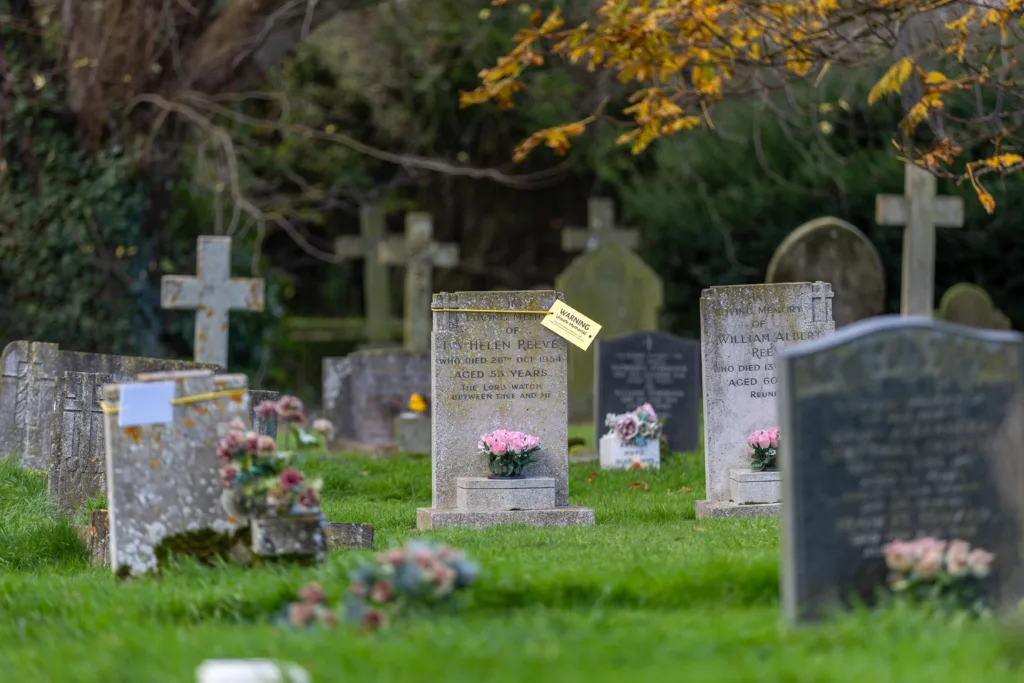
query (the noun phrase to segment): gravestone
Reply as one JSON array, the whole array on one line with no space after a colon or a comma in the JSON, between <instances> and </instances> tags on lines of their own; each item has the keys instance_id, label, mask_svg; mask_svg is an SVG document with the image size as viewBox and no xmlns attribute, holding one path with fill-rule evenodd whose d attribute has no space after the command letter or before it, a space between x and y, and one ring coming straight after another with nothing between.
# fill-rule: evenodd
<instances>
[{"instance_id":1,"label":"gravestone","mask_svg":"<svg viewBox=\"0 0 1024 683\"><path fill-rule=\"evenodd\" d=\"M257 278L231 279L231 237L200 236L198 240L196 276L165 275L161 280L161 307L171 310L195 310L194 359L198 362L227 367L228 355L229 313L233 310L246 311L262 311L264 307L264 280Z\"/></svg>"},{"instance_id":2,"label":"gravestone","mask_svg":"<svg viewBox=\"0 0 1024 683\"><path fill-rule=\"evenodd\" d=\"M964 222L963 198L937 195L937 182L934 175L908 162L905 166L905 195L877 195L876 200L876 223L887 226L904 226L901 297L901 314L907 316L931 316L934 307L936 228L961 228Z\"/></svg>"},{"instance_id":3,"label":"gravestone","mask_svg":"<svg viewBox=\"0 0 1024 683\"><path fill-rule=\"evenodd\" d=\"M606 244L617 244L628 250L635 250L639 247L640 236L638 231L631 229L622 229L615 226L614 205L612 199L595 197L588 200L588 228L569 227L563 230L561 234L563 251L567 253L582 251L592 251Z\"/></svg>"},{"instance_id":4,"label":"gravestone","mask_svg":"<svg viewBox=\"0 0 1024 683\"><path fill-rule=\"evenodd\" d=\"M386 236L386 226L384 213L379 205L363 205L360 209L360 237L339 237L335 243L335 254L342 260L363 259L363 273L365 336L370 347L388 346L392 340L392 327L390 283L386 266L379 259L379 246Z\"/></svg>"},{"instance_id":5,"label":"gravestone","mask_svg":"<svg viewBox=\"0 0 1024 683\"><path fill-rule=\"evenodd\" d=\"M430 395L430 359L428 354L399 348L383 348L356 351L343 358L323 358L323 415L332 422L337 440L367 445L381 445L394 443L394 418L405 409L412 394Z\"/></svg>"},{"instance_id":6,"label":"gravestone","mask_svg":"<svg viewBox=\"0 0 1024 683\"><path fill-rule=\"evenodd\" d=\"M656 330L663 299L663 287L661 279L640 257L617 244L606 244L579 256L556 279L555 287L565 295L566 303L602 326L602 335L609 337ZM569 400L569 418L572 423L587 422L593 416L595 353L593 347L586 351L573 347L569 351L568 366Z\"/></svg>"},{"instance_id":7,"label":"gravestone","mask_svg":"<svg viewBox=\"0 0 1024 683\"><path fill-rule=\"evenodd\" d=\"M943 296L934 317L949 322L985 329L1009 330L1013 328L1010 319L996 307L990 295L981 287L967 283L959 283L951 287Z\"/></svg>"},{"instance_id":8,"label":"gravestone","mask_svg":"<svg viewBox=\"0 0 1024 683\"><path fill-rule=\"evenodd\" d=\"M645 403L650 403L663 423L663 433L672 451L686 452L695 450L699 444L700 382L700 342L662 332L642 332L617 338L596 340L597 384L594 400L595 447L607 430L604 424L606 414L624 414Z\"/></svg>"},{"instance_id":9,"label":"gravestone","mask_svg":"<svg viewBox=\"0 0 1024 683\"><path fill-rule=\"evenodd\" d=\"M594 524L593 510L568 504L568 424L566 406L566 341L541 325L543 314L562 296L554 291L468 292L437 294L433 298L432 373L431 403L432 417L432 507L417 509L417 525L420 530L458 526L479 527L509 523L540 525ZM536 462L527 466L522 480L488 480L488 460L477 448L481 436L498 429L521 431L539 437L541 447ZM552 506L541 509L502 509L487 504L503 493L515 496L534 493L540 498L549 497ZM480 311L522 311L516 313Z\"/></svg>"},{"instance_id":10,"label":"gravestone","mask_svg":"<svg viewBox=\"0 0 1024 683\"><path fill-rule=\"evenodd\" d=\"M406 271L403 310L405 346L409 350L425 353L429 351L431 322L429 309L433 288L433 268L453 268L459 264L459 248L457 244L439 243L433 241L433 225L430 213L412 212L406 215L404 238L390 238L381 242L378 249L380 263L387 265L405 265Z\"/></svg>"},{"instance_id":11,"label":"gravestone","mask_svg":"<svg viewBox=\"0 0 1024 683\"><path fill-rule=\"evenodd\" d=\"M0 457L17 451L20 460L27 469L46 470L52 442L51 433L55 412L55 381L67 372L111 375L115 381L127 381L138 373L202 368L220 371L220 366L184 361L66 351L59 349L57 344L42 342L15 341L6 346L0 359Z\"/></svg>"},{"instance_id":12,"label":"gravestone","mask_svg":"<svg viewBox=\"0 0 1024 683\"><path fill-rule=\"evenodd\" d=\"M878 250L864 234L850 223L834 217L822 217L804 224L788 235L775 251L768 266L765 279L767 283L827 281L833 288L833 315L837 329L858 320L883 314L885 302L885 272Z\"/></svg>"},{"instance_id":13,"label":"gravestone","mask_svg":"<svg viewBox=\"0 0 1024 683\"><path fill-rule=\"evenodd\" d=\"M853 595L870 603L887 578L882 546L891 541L931 536L945 540L962 539L996 554L991 583L1000 604L1012 606L1022 597L1021 546L1024 535L1024 463L1021 459L1021 432L1024 421L1024 337L1018 333L985 331L921 318L886 316L854 324L828 338L785 349L779 356L781 443L784 507L782 523L782 602L788 618L813 619Z\"/></svg>"},{"instance_id":14,"label":"gravestone","mask_svg":"<svg viewBox=\"0 0 1024 683\"><path fill-rule=\"evenodd\" d=\"M260 416L255 412L257 406L261 403L265 401L277 402L280 398L280 393L276 391L260 390L249 390L249 423L257 434L268 435L273 437L277 437L277 419L266 420Z\"/></svg>"},{"instance_id":15,"label":"gravestone","mask_svg":"<svg viewBox=\"0 0 1024 683\"><path fill-rule=\"evenodd\" d=\"M778 427L776 359L778 351L787 346L820 338L834 331L831 309L832 290L827 282L712 287L703 291L700 300L706 479L707 499L696 503L697 518L745 515L779 515L778 501L749 505L732 500L730 482L778 491L778 473L758 477L749 473L750 458L746 453L747 437L754 431ZM780 438L784 442L789 436L783 431Z\"/></svg>"},{"instance_id":16,"label":"gravestone","mask_svg":"<svg viewBox=\"0 0 1024 683\"><path fill-rule=\"evenodd\" d=\"M117 423L121 385L104 386L104 400L110 412L105 412L107 482L112 569L115 574L137 575L158 569L157 549L165 540L190 532L233 533L237 527L236 521L229 518L221 503L222 488L216 450L229 422L249 415L246 375L214 375L210 370L139 374L137 383L174 382L174 400L205 396L211 393L232 392L230 396L220 396L179 403L173 406L173 423L121 428Z\"/></svg>"}]
</instances>

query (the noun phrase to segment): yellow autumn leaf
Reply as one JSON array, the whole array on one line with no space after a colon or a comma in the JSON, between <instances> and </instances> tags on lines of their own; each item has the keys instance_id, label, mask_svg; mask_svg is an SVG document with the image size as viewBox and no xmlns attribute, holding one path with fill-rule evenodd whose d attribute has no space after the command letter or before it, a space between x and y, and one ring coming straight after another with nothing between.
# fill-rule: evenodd
<instances>
[{"instance_id":1,"label":"yellow autumn leaf","mask_svg":"<svg viewBox=\"0 0 1024 683\"><path fill-rule=\"evenodd\" d=\"M935 71L931 71L926 74L923 82L928 85L940 85L947 82L948 78L942 73Z\"/></svg>"},{"instance_id":2,"label":"yellow autumn leaf","mask_svg":"<svg viewBox=\"0 0 1024 683\"><path fill-rule=\"evenodd\" d=\"M1007 169L1024 162L1024 157L1017 154L1004 154L981 161L987 167L1003 170Z\"/></svg>"},{"instance_id":3,"label":"yellow autumn leaf","mask_svg":"<svg viewBox=\"0 0 1024 683\"><path fill-rule=\"evenodd\" d=\"M868 103L871 107L880 99L887 94L899 92L913 72L914 62L911 57L905 57L894 64L879 80L872 88L868 96Z\"/></svg>"}]
</instances>

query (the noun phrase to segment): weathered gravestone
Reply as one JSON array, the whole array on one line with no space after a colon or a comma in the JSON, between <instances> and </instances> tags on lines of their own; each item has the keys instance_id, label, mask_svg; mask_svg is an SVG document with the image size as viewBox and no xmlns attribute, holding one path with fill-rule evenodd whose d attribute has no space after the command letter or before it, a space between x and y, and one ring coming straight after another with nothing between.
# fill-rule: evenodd
<instances>
[{"instance_id":1,"label":"weathered gravestone","mask_svg":"<svg viewBox=\"0 0 1024 683\"><path fill-rule=\"evenodd\" d=\"M663 287L661 279L640 257L618 244L609 243L578 256L556 279L555 288L564 294L567 304L602 325L602 334L609 337L657 329L659 313L663 303ZM590 420L593 412L595 353L593 348L584 351L572 346L569 352L568 366L569 400L569 420L575 423Z\"/></svg>"},{"instance_id":2,"label":"weathered gravestone","mask_svg":"<svg viewBox=\"0 0 1024 683\"><path fill-rule=\"evenodd\" d=\"M31 469L46 469L51 449L51 433L55 412L55 381L67 372L111 375L115 381L126 381L138 373L202 368L220 371L220 366L184 361L66 351L59 349L57 344L42 342L15 341L6 346L0 359L0 456L16 452L24 466Z\"/></svg>"},{"instance_id":3,"label":"weathered gravestone","mask_svg":"<svg viewBox=\"0 0 1024 683\"><path fill-rule=\"evenodd\" d=\"M696 502L697 517L748 515L779 515L779 502L758 501L763 504L745 504L731 499L730 480L760 488L778 488L778 473L749 473L750 459L746 452L747 438L754 430L767 430L778 426L776 359L778 351L786 346L820 338L834 331L831 309L832 290L827 282L715 287L704 290L701 297L702 356L706 483L707 500ZM783 431L781 441L790 437Z\"/></svg>"},{"instance_id":4,"label":"weathered gravestone","mask_svg":"<svg viewBox=\"0 0 1024 683\"><path fill-rule=\"evenodd\" d=\"M983 331L922 318L883 317L855 324L828 338L786 349L779 355L781 442L784 506L782 524L782 601L787 617L812 620L853 595L870 602L887 578L882 546L891 541L931 536L945 540L962 539L996 554L991 585L999 602L1014 606L1022 596L1021 552L1024 539L1024 463L1020 438L1024 417L1024 336L1017 333Z\"/></svg>"},{"instance_id":5,"label":"weathered gravestone","mask_svg":"<svg viewBox=\"0 0 1024 683\"><path fill-rule=\"evenodd\" d=\"M878 251L869 239L852 224L834 217L822 217L804 224L788 235L775 251L766 271L766 283L804 282L825 281L831 284L833 291L833 315L837 329L862 319L880 315L884 312L885 292L884 268Z\"/></svg>"},{"instance_id":6,"label":"weathered gravestone","mask_svg":"<svg viewBox=\"0 0 1024 683\"><path fill-rule=\"evenodd\" d=\"M608 413L623 414L645 403L651 403L663 423L663 434L672 450L682 452L695 450L699 443L700 383L700 342L662 332L642 332L611 339L597 339L597 388L594 399L595 448L606 431L604 418Z\"/></svg>"},{"instance_id":7,"label":"weathered gravestone","mask_svg":"<svg viewBox=\"0 0 1024 683\"><path fill-rule=\"evenodd\" d=\"M371 347L386 346L391 340L391 306L390 285L387 268L379 259L379 245L384 241L386 234L385 214L379 205L363 205L360 209L360 236L356 237L347 236L338 238L335 243L335 253L341 260L363 259L364 316L366 327L366 339Z\"/></svg>"},{"instance_id":8,"label":"weathered gravestone","mask_svg":"<svg viewBox=\"0 0 1024 683\"><path fill-rule=\"evenodd\" d=\"M222 487L216 450L229 421L249 415L246 375L215 375L209 371L183 371L139 375L137 383L174 382L174 404L172 423L120 428L117 419L122 385L104 386L108 503L112 570L118 574L138 575L158 568L158 548L167 541L166 549L181 551L187 543L177 547L181 535L196 532L231 534L237 529L236 521L229 518L221 503Z\"/></svg>"},{"instance_id":9,"label":"weathered gravestone","mask_svg":"<svg viewBox=\"0 0 1024 683\"><path fill-rule=\"evenodd\" d=\"M432 507L417 509L417 525L420 530L455 526L480 527L506 523L541 525L594 524L594 510L568 504L568 424L566 408L566 342L542 326L543 315L561 295L552 291L442 293L433 297L434 323L432 350ZM479 437L498 429L519 431L539 437L541 449L536 455L538 461L526 467L524 480L488 480L488 459L478 450ZM535 492L539 500L549 496L550 507L511 509L499 504L503 496L516 497Z\"/></svg>"},{"instance_id":10,"label":"weathered gravestone","mask_svg":"<svg viewBox=\"0 0 1024 683\"><path fill-rule=\"evenodd\" d=\"M430 354L397 348L358 350L342 358L324 358L322 362L323 374L323 398L324 416L332 422L337 440L367 445L381 445L394 443L394 419L405 407L413 393L430 395Z\"/></svg>"},{"instance_id":11,"label":"weathered gravestone","mask_svg":"<svg viewBox=\"0 0 1024 683\"><path fill-rule=\"evenodd\" d=\"M1013 328L1010 319L996 307L990 295L981 287L967 283L959 283L951 287L943 296L934 317L949 322L985 329L1009 330Z\"/></svg>"},{"instance_id":12,"label":"weathered gravestone","mask_svg":"<svg viewBox=\"0 0 1024 683\"><path fill-rule=\"evenodd\" d=\"M265 401L277 402L280 398L280 393L276 391L260 390L249 390L249 422L252 426L253 431L262 435L277 436L277 423L276 419L267 420L256 413L256 407L261 403Z\"/></svg>"},{"instance_id":13,"label":"weathered gravestone","mask_svg":"<svg viewBox=\"0 0 1024 683\"><path fill-rule=\"evenodd\" d=\"M105 439L102 405L102 386L131 379L110 374L65 373L56 381L50 456L48 463L48 489L51 497L59 508L67 512L74 512L91 498L106 494ZM276 422L263 420L254 414L254 401L277 400L279 393L267 391L249 391L250 415L255 432L276 436Z\"/></svg>"}]
</instances>

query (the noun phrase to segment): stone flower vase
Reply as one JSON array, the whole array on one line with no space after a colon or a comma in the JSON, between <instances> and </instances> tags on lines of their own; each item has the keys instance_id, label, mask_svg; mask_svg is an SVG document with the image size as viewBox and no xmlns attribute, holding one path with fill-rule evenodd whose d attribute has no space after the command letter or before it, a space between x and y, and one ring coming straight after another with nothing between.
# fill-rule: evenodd
<instances>
[{"instance_id":1,"label":"stone flower vase","mask_svg":"<svg viewBox=\"0 0 1024 683\"><path fill-rule=\"evenodd\" d=\"M319 512L306 513L266 514L250 518L250 527L253 552L259 556L269 557L294 555L309 556L320 562L327 557L327 537L326 533L327 521L323 514Z\"/></svg>"}]
</instances>

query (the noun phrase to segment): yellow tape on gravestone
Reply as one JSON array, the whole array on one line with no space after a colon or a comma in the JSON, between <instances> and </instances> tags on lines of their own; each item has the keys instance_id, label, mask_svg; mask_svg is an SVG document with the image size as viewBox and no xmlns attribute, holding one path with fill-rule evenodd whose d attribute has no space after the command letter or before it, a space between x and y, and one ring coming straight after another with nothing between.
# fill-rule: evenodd
<instances>
[{"instance_id":1,"label":"yellow tape on gravestone","mask_svg":"<svg viewBox=\"0 0 1024 683\"><path fill-rule=\"evenodd\" d=\"M590 319L561 301L556 300L543 320L542 325L583 350L587 350L600 330L601 325Z\"/></svg>"}]
</instances>

